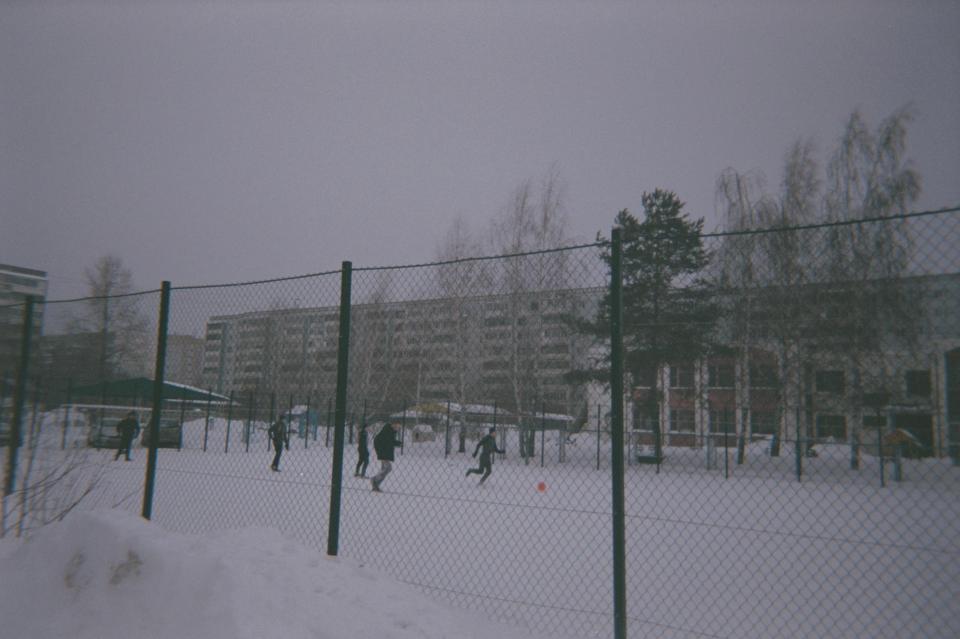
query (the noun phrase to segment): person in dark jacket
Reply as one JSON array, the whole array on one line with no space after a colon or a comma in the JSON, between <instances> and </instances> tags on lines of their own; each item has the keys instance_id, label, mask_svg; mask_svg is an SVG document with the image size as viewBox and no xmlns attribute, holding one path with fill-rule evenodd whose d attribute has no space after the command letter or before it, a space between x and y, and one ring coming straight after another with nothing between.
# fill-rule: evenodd
<instances>
[{"instance_id":1,"label":"person in dark jacket","mask_svg":"<svg viewBox=\"0 0 960 639\"><path fill-rule=\"evenodd\" d=\"M361 424L358 433L358 443L357 447L358 453L358 459L355 470L354 477L366 477L366 473L369 461L368 433L366 424Z\"/></svg>"},{"instance_id":2,"label":"person in dark jacket","mask_svg":"<svg viewBox=\"0 0 960 639\"><path fill-rule=\"evenodd\" d=\"M274 447L275 453L271 467L272 471L279 471L279 466L281 455L285 445L289 449L289 433L284 419L281 415L271 426L268 433Z\"/></svg>"},{"instance_id":3,"label":"person in dark jacket","mask_svg":"<svg viewBox=\"0 0 960 639\"><path fill-rule=\"evenodd\" d=\"M130 453L132 442L140 428L137 420L135 411L130 411L121 421L117 423L116 428L119 435L119 439L118 446L114 460L119 459L120 455L124 454L127 461L131 460Z\"/></svg>"},{"instance_id":4,"label":"person in dark jacket","mask_svg":"<svg viewBox=\"0 0 960 639\"><path fill-rule=\"evenodd\" d=\"M395 422L385 425L374 438L374 448L378 459L381 463L381 471L371 479L373 492L381 492L380 485L391 471L394 458L394 450L396 446L402 445L402 441L398 439L396 434L400 428L400 422Z\"/></svg>"},{"instance_id":5,"label":"person in dark jacket","mask_svg":"<svg viewBox=\"0 0 960 639\"><path fill-rule=\"evenodd\" d=\"M491 427L486 435L478 441L473 454L474 459L480 453L479 468L471 468L466 471L466 476L476 473L477 474L483 473L479 483L482 485L492 472L492 456L494 452L503 454L505 451L497 447L496 440L496 427Z\"/></svg>"}]
</instances>

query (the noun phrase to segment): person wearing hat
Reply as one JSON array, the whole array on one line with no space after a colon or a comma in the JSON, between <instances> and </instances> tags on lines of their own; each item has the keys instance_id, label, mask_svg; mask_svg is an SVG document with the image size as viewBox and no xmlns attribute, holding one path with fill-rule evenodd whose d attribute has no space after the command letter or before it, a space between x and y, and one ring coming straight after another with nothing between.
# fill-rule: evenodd
<instances>
[{"instance_id":1,"label":"person wearing hat","mask_svg":"<svg viewBox=\"0 0 960 639\"><path fill-rule=\"evenodd\" d=\"M281 416L270 427L268 434L275 450L275 454L271 466L271 470L279 472L279 466L281 455L285 444L289 449L289 435L284 418Z\"/></svg>"},{"instance_id":2,"label":"person wearing hat","mask_svg":"<svg viewBox=\"0 0 960 639\"><path fill-rule=\"evenodd\" d=\"M130 454L131 446L139 427L135 411L129 411L125 417L116 425L116 429L119 435L118 447L114 459L115 460L119 459L120 455L124 454L127 461L131 460Z\"/></svg>"},{"instance_id":3,"label":"person wearing hat","mask_svg":"<svg viewBox=\"0 0 960 639\"><path fill-rule=\"evenodd\" d=\"M372 488L373 492L381 492L380 485L391 471L395 454L394 450L396 446L402 446L402 442L396 435L400 428L400 422L393 422L383 426L374 439L374 448L378 459L381 463L381 471L371 479Z\"/></svg>"},{"instance_id":4,"label":"person wearing hat","mask_svg":"<svg viewBox=\"0 0 960 639\"><path fill-rule=\"evenodd\" d=\"M476 458L479 451L480 455L479 468L471 468L466 471L466 476L473 474L482 474L479 484L483 484L492 472L492 456L494 452L502 454L506 452L496 446L496 427L490 427L487 435L480 439L476 446L472 457Z\"/></svg>"}]
</instances>

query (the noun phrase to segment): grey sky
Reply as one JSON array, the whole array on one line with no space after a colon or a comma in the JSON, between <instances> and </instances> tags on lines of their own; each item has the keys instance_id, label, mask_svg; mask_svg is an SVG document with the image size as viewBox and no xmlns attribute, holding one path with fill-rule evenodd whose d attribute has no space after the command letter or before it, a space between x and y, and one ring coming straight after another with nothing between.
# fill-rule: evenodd
<instances>
[{"instance_id":1,"label":"grey sky","mask_svg":"<svg viewBox=\"0 0 960 639\"><path fill-rule=\"evenodd\" d=\"M814 138L822 152L833 143L850 111L859 106L872 124L909 102L918 114L909 132L909 152L925 183L918 209L960 204L960 3L952 1L831 0L810 2L665 0L656 2L361 2L338 3L130 2L57 4L7 1L0 4L0 261L49 271L53 299L82 295L82 270L108 251L119 255L132 271L138 289L156 288L164 278L180 285L242 281L337 269L344 258L364 267L430 261L449 223L460 214L477 230L502 208L521 179L540 177L554 164L566 184L570 232L581 241L608 230L618 209L640 210L640 193L659 187L672 189L715 229L713 186L722 169L762 170L775 187L787 147L801 135Z\"/></svg>"}]
</instances>

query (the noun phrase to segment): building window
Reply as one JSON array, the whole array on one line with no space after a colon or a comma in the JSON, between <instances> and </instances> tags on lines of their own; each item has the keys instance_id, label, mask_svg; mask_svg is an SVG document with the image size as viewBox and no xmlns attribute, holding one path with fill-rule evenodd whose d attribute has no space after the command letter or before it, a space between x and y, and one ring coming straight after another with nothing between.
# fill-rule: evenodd
<instances>
[{"instance_id":1,"label":"building window","mask_svg":"<svg viewBox=\"0 0 960 639\"><path fill-rule=\"evenodd\" d=\"M846 441L846 416L840 415L818 414L816 418L816 437L821 440L826 439L832 439L842 441Z\"/></svg>"},{"instance_id":2,"label":"building window","mask_svg":"<svg viewBox=\"0 0 960 639\"><path fill-rule=\"evenodd\" d=\"M732 363L716 363L709 365L708 371L709 385L712 388L732 388L735 386L734 379L734 367Z\"/></svg>"},{"instance_id":3,"label":"building window","mask_svg":"<svg viewBox=\"0 0 960 639\"><path fill-rule=\"evenodd\" d=\"M724 409L720 410L714 410L710 411L710 423L709 427L711 433L718 434L724 433L733 434L736 432L736 426L734 418L734 411L729 409Z\"/></svg>"},{"instance_id":4,"label":"building window","mask_svg":"<svg viewBox=\"0 0 960 639\"><path fill-rule=\"evenodd\" d=\"M886 430L887 426L887 420L886 416L878 415L863 415L863 427L869 429L877 429Z\"/></svg>"},{"instance_id":5,"label":"building window","mask_svg":"<svg viewBox=\"0 0 960 639\"><path fill-rule=\"evenodd\" d=\"M817 392L840 394L844 393L845 389L845 381L843 371L835 370L818 370L815 375L815 384Z\"/></svg>"},{"instance_id":6,"label":"building window","mask_svg":"<svg viewBox=\"0 0 960 639\"><path fill-rule=\"evenodd\" d=\"M635 430L648 431L653 431L657 424L658 417L656 408L635 404L634 412L635 422Z\"/></svg>"},{"instance_id":7,"label":"building window","mask_svg":"<svg viewBox=\"0 0 960 639\"><path fill-rule=\"evenodd\" d=\"M694 411L690 409L670 409L670 432L681 432L692 433L695 429Z\"/></svg>"},{"instance_id":8,"label":"building window","mask_svg":"<svg viewBox=\"0 0 960 639\"><path fill-rule=\"evenodd\" d=\"M638 387L647 388L652 388L656 386L656 372L654 368L650 367L642 367L636 371L635 385Z\"/></svg>"},{"instance_id":9,"label":"building window","mask_svg":"<svg viewBox=\"0 0 960 639\"><path fill-rule=\"evenodd\" d=\"M694 370L692 365L672 365L670 368L670 388L692 388L694 385Z\"/></svg>"},{"instance_id":10,"label":"building window","mask_svg":"<svg viewBox=\"0 0 960 639\"><path fill-rule=\"evenodd\" d=\"M907 395L918 397L930 397L932 390L930 370L910 370L905 373L906 391Z\"/></svg>"},{"instance_id":11,"label":"building window","mask_svg":"<svg viewBox=\"0 0 960 639\"><path fill-rule=\"evenodd\" d=\"M777 385L777 373L773 366L766 364L751 364L750 369L750 384L751 388L775 388Z\"/></svg>"},{"instance_id":12,"label":"building window","mask_svg":"<svg viewBox=\"0 0 960 639\"><path fill-rule=\"evenodd\" d=\"M751 411L750 417L751 431L754 435L772 435L776 433L776 416L774 412L768 411Z\"/></svg>"}]
</instances>

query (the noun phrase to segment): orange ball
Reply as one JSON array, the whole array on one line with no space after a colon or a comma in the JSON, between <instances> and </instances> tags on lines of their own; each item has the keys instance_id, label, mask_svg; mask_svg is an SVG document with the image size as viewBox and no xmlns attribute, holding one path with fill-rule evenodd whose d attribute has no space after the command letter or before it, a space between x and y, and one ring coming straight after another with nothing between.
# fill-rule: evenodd
<instances>
[{"instance_id":1,"label":"orange ball","mask_svg":"<svg viewBox=\"0 0 960 639\"><path fill-rule=\"evenodd\" d=\"M539 482L536 487L538 491L542 493L546 491L546 486L545 482Z\"/></svg>"}]
</instances>

